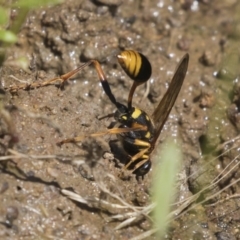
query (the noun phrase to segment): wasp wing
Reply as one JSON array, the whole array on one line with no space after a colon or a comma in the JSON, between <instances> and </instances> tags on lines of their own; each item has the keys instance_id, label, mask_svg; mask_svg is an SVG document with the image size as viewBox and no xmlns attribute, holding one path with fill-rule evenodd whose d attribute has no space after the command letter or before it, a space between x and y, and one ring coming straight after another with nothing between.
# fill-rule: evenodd
<instances>
[{"instance_id":1,"label":"wasp wing","mask_svg":"<svg viewBox=\"0 0 240 240\"><path fill-rule=\"evenodd\" d=\"M181 60L176 70L169 87L167 91L156 108L152 115L152 119L155 124L156 130L156 131L152 144L154 145L166 121L173 106L180 91L187 71L189 59L189 55L190 54L186 53Z\"/></svg>"}]
</instances>

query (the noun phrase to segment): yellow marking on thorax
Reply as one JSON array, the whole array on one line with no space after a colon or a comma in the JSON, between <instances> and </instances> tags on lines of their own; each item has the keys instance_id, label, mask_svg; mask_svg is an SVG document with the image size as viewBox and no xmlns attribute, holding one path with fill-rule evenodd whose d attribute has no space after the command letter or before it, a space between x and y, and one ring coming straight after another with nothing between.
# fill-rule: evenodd
<instances>
[{"instance_id":1,"label":"yellow marking on thorax","mask_svg":"<svg viewBox=\"0 0 240 240\"><path fill-rule=\"evenodd\" d=\"M131 116L133 119L137 119L142 113L142 111L140 109L136 108L135 109Z\"/></svg>"}]
</instances>

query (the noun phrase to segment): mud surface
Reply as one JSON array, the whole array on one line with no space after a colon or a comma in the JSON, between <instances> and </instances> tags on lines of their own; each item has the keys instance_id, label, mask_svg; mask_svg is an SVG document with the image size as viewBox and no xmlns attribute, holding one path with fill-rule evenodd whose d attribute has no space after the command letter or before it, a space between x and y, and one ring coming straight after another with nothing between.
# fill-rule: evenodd
<instances>
[{"instance_id":1,"label":"mud surface","mask_svg":"<svg viewBox=\"0 0 240 240\"><path fill-rule=\"evenodd\" d=\"M145 54L152 64L153 72L149 85L141 85L134 94L133 104L151 114L166 90L179 60L187 51L190 55L189 69L183 87L161 134L159 144L170 134L181 144L184 157L179 194L175 209L182 209L172 222L166 239L240 239L239 183L238 158L239 153L237 136L239 129L239 47L240 30L239 19L240 5L237 0L213 1L119 1L70 1L58 6L31 12L20 34L18 43L9 51L9 55L0 77L2 89L23 83L42 82L69 71L90 59L96 59L100 61L117 101L126 104L131 82L116 61L116 52L125 49L135 49ZM104 93L93 67L87 67L76 76L60 87L59 84L28 90L20 90L14 93L7 91L0 92L4 103L4 116L10 114L11 118L3 117L1 123L1 155L9 160L1 161L0 197L1 202L0 213L1 218L0 239L130 239L150 229L152 225L150 219L142 216L129 226L118 230L114 230L124 219L112 220L113 215L126 213L130 209L119 209L112 204L120 204L114 196L116 195L133 207L150 205L152 171L139 183L133 174L125 180L119 177L124 160L121 155L115 135L87 139L77 144L66 144L59 148L56 143L62 139L106 130L114 119L110 118L98 119L115 111L114 107ZM61 189L73 190L87 200L87 204L71 200L61 193ZM28 61L28 72L16 66L17 58L26 57ZM179 201L195 195L195 201L184 208ZM104 191L103 186L107 188L114 197ZM103 206L103 200L111 204ZM115 159L111 150L115 149ZM156 239L153 235L146 239Z\"/></svg>"}]
</instances>

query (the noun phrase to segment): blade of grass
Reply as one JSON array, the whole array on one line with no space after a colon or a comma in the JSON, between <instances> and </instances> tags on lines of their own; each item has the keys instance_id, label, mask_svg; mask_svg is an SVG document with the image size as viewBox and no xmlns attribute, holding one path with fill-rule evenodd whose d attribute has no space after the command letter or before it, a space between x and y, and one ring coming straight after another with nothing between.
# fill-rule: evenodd
<instances>
[{"instance_id":1,"label":"blade of grass","mask_svg":"<svg viewBox=\"0 0 240 240\"><path fill-rule=\"evenodd\" d=\"M169 217L171 209L171 205L174 201L175 194L176 188L176 177L179 170L180 164L182 160L182 154L180 149L178 145L172 139L168 139L162 148L160 154L157 154L156 159L159 163L159 158L162 162L156 166L155 165L153 177L154 176L152 187L152 192L153 194L152 199L156 206L153 213L155 222L155 228L159 230L157 230L157 235L158 239L162 239L167 230L167 228L169 221Z\"/></svg>"}]
</instances>

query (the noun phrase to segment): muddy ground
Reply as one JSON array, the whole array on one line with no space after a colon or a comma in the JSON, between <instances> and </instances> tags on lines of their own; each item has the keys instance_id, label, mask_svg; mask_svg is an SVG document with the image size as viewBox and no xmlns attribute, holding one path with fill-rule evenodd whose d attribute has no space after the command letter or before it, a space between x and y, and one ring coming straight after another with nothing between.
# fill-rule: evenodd
<instances>
[{"instance_id":1,"label":"muddy ground","mask_svg":"<svg viewBox=\"0 0 240 240\"><path fill-rule=\"evenodd\" d=\"M144 53L152 63L153 73L148 85L143 85L138 88L133 100L134 105L151 113L165 92L179 60L187 51L190 55L188 73L181 91L160 137L159 146L168 135L172 135L181 145L184 156L182 171L179 178L179 192L174 209L181 209L172 221L166 239L240 239L240 223L238 171L239 92L238 78L239 74L240 5L238 0L212 1L173 1L169 0L157 1L76 1L71 1L60 5L31 12L19 35L18 43L11 48L0 76L4 108L2 116L10 114L11 119L1 118L1 173L0 188L1 212L0 239L130 239L152 228L151 219L142 216L129 226L119 230L114 230L124 219L112 220L113 215L131 211L128 209L117 209L112 204L122 204L113 196L103 191L103 184L110 192L120 197L132 207L143 207L150 204L152 171L139 183L133 174L124 180L119 177L124 160L119 149L116 136L105 136L94 139L88 138L77 144L66 144L59 148L56 143L66 138L105 130L113 122L111 117L99 121L99 117L112 113L115 109L102 90L93 67L89 67L59 88L59 84L28 90L19 90L14 93L9 93L8 86L42 82L69 71L90 59L96 59L101 62L113 92L118 101L126 104L131 82L116 61L116 52L125 49L133 49ZM61 193L61 189L71 190L88 199L88 203L81 203L71 200ZM16 64L19 57L25 57L28 61L28 68L23 70ZM195 200L184 206L177 201L195 196ZM107 201L111 204L104 207L101 200ZM158 239L149 235L146 239ZM199 195L193 195L201 191Z\"/></svg>"}]
</instances>

